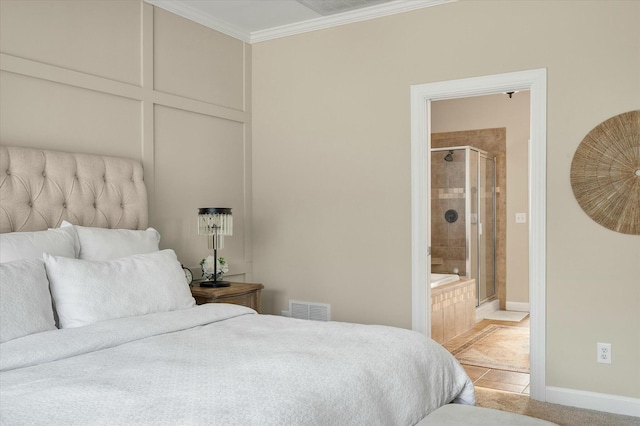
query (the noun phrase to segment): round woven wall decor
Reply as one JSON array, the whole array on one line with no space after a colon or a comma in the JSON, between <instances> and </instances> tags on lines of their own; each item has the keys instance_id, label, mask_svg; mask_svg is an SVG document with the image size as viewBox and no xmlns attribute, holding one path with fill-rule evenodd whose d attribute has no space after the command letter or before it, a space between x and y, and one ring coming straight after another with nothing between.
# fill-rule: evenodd
<instances>
[{"instance_id":1,"label":"round woven wall decor","mask_svg":"<svg viewBox=\"0 0 640 426\"><path fill-rule=\"evenodd\" d=\"M577 148L571 166L571 183L574 194L579 204L588 216L601 225L611 230L626 234L640 235L640 110L623 113L601 123L588 133Z\"/></svg>"}]
</instances>

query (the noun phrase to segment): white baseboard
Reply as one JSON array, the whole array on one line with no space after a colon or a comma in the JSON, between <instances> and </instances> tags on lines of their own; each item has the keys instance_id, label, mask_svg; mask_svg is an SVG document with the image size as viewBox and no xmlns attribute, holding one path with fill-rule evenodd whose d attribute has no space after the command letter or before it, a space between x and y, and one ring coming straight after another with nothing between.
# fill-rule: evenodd
<instances>
[{"instance_id":1,"label":"white baseboard","mask_svg":"<svg viewBox=\"0 0 640 426\"><path fill-rule=\"evenodd\" d=\"M476 309L476 316L475 321L478 322L484 319L488 315L495 311L499 310L499 302L497 299L490 302L483 303L478 307Z\"/></svg>"},{"instance_id":2,"label":"white baseboard","mask_svg":"<svg viewBox=\"0 0 640 426\"><path fill-rule=\"evenodd\" d=\"M640 417L640 399L599 393L547 386L546 389L546 402L588 409L630 416Z\"/></svg>"},{"instance_id":3,"label":"white baseboard","mask_svg":"<svg viewBox=\"0 0 640 426\"><path fill-rule=\"evenodd\" d=\"M507 301L506 304L506 310L509 311L530 312L530 304L527 302L513 302Z\"/></svg>"}]
</instances>

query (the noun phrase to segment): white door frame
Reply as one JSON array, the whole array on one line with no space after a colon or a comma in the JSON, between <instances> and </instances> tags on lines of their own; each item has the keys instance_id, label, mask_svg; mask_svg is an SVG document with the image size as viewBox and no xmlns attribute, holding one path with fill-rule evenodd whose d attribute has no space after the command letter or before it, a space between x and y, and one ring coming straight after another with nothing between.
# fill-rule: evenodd
<instances>
[{"instance_id":1,"label":"white door frame","mask_svg":"<svg viewBox=\"0 0 640 426\"><path fill-rule=\"evenodd\" d=\"M411 86L411 139L412 221L412 328L430 337L431 315L431 292L429 280L431 266L429 249L430 241L430 157L429 152L431 145L431 101L469 97L521 90L530 90L529 187L529 292L530 314L530 398L546 401L545 355L546 351L546 182L546 69L531 70Z\"/></svg>"}]
</instances>

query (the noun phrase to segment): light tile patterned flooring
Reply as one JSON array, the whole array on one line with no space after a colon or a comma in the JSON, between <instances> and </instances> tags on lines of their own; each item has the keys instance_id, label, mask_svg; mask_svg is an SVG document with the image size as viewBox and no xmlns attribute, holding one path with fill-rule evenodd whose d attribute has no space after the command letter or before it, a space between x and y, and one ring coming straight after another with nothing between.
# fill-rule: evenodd
<instances>
[{"instance_id":1,"label":"light tile patterned flooring","mask_svg":"<svg viewBox=\"0 0 640 426\"><path fill-rule=\"evenodd\" d=\"M530 375L525 373L496 369L492 369L462 364L470 378L474 381L474 386L522 394L529 394L529 389ZM491 324L519 327L529 327L529 316L519 322L487 320L483 320L475 324L474 328L446 342L443 346L449 350L458 347L469 339L480 330Z\"/></svg>"}]
</instances>

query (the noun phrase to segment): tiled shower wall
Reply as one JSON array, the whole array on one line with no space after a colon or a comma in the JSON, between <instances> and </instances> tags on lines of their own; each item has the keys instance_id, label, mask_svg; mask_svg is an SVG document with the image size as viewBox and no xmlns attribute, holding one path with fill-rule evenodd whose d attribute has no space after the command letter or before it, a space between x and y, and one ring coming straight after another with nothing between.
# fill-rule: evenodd
<instances>
[{"instance_id":1,"label":"tiled shower wall","mask_svg":"<svg viewBox=\"0 0 640 426\"><path fill-rule=\"evenodd\" d=\"M443 160L447 152L437 152L432 154L431 172L432 180L431 212L432 272L437 273L452 273L457 269L461 276L467 275L466 264L466 231L465 227L467 215L465 201L465 152L454 152L453 161L447 162ZM445 212L451 209L455 210L459 216L457 221L450 223L445 220Z\"/></svg>"}]
</instances>

